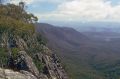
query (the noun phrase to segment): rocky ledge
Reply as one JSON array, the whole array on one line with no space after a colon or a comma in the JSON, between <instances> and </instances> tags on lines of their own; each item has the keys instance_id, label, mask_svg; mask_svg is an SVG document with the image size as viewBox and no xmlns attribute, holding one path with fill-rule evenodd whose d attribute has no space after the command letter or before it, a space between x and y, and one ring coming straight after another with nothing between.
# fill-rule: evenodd
<instances>
[{"instance_id":1,"label":"rocky ledge","mask_svg":"<svg viewBox=\"0 0 120 79\"><path fill-rule=\"evenodd\" d=\"M24 51L20 51L19 54L20 54L19 58L15 60L17 65L18 63L21 67L20 66L18 71L17 69L15 72L15 70L0 68L0 79L69 79L68 76L65 71L62 67L59 59L56 55L57 54L48 55L40 53L38 53L35 55L36 59L44 65L42 72L39 72L39 71L36 66L33 62L33 59ZM16 67L15 65L14 67Z\"/></svg>"},{"instance_id":2,"label":"rocky ledge","mask_svg":"<svg viewBox=\"0 0 120 79\"><path fill-rule=\"evenodd\" d=\"M26 71L20 70L22 71L18 72L8 69L4 69L0 68L0 79L38 79L31 73Z\"/></svg>"}]
</instances>

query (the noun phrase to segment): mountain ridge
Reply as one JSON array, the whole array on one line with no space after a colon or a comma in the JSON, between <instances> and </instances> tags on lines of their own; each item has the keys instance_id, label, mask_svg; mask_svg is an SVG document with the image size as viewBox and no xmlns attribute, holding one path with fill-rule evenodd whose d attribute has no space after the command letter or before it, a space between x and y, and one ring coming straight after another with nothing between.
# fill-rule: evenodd
<instances>
[{"instance_id":1,"label":"mountain ridge","mask_svg":"<svg viewBox=\"0 0 120 79\"><path fill-rule=\"evenodd\" d=\"M83 34L79 32L72 28L64 27L54 27L53 25L42 23L38 24L36 26L36 31L39 32L44 35L44 33L47 38L48 40L49 38L48 43L49 43L53 42L49 39L55 40L53 44L56 43L58 44L56 45L64 44L62 45L67 45L64 47L73 48L72 44L73 45L76 47L76 48L80 46L84 46L84 40L86 43L90 41L90 39ZM60 43L60 44L57 43L61 42ZM57 41L59 42L56 42Z\"/></svg>"},{"instance_id":2,"label":"mountain ridge","mask_svg":"<svg viewBox=\"0 0 120 79\"><path fill-rule=\"evenodd\" d=\"M116 41L111 39L110 41L102 40L98 38L92 38L93 36L93 34L87 34L89 35L79 32L70 29L66 27L64 31L64 27L52 27L54 26L49 24L49 25L44 27L44 24L39 24L35 27L37 27L37 32L43 35L44 35L44 37L48 39L48 43L47 44L49 48L59 56L68 72L70 77L74 79L110 79L110 78L114 79L118 79L119 75L119 62L120 60L119 55L120 57L119 50L120 49L119 46L120 45L119 41ZM103 36L102 34L101 36ZM114 68L114 72L113 70ZM49 29L50 28L52 29ZM116 64L118 65L115 65Z\"/></svg>"}]
</instances>

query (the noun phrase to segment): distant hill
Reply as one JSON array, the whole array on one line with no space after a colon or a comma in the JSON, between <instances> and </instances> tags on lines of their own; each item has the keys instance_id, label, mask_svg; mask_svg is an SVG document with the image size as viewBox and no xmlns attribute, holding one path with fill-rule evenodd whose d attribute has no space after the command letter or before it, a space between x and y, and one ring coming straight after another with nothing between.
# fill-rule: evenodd
<instances>
[{"instance_id":1,"label":"distant hill","mask_svg":"<svg viewBox=\"0 0 120 79\"><path fill-rule=\"evenodd\" d=\"M41 34L48 40L48 45L53 51L59 55L65 65L65 67L67 70L69 74L72 78L73 79L118 79L120 78L119 74L120 70L120 49L120 42L118 39L117 41L115 40L106 41L102 40L102 42L100 39L96 38L92 38L92 36L96 35L96 32L88 34L89 33L81 33L71 28L63 27L56 27L52 25L44 23L38 23L40 24L36 24L36 31ZM103 37L105 36L101 35L101 39ZM97 35L99 35L98 33Z\"/></svg>"},{"instance_id":2,"label":"distant hill","mask_svg":"<svg viewBox=\"0 0 120 79\"><path fill-rule=\"evenodd\" d=\"M120 31L120 22L90 22L92 21L88 22L81 22L77 21L79 22L49 22L49 23L57 26L61 26L72 27L76 29L77 31L84 32L94 32L92 31L99 32L116 32L120 33L119 29Z\"/></svg>"},{"instance_id":3,"label":"distant hill","mask_svg":"<svg viewBox=\"0 0 120 79\"><path fill-rule=\"evenodd\" d=\"M84 35L77 31L72 28L64 27L56 27L52 25L44 23L41 23L37 24L36 28L37 32L38 32L44 35L48 40L48 44L51 48L52 45L54 48L61 48L62 50L65 49L65 50L68 49L66 50L74 49L75 49L75 50L80 48L81 46L85 46L86 43L89 43L90 39L89 41L89 38L88 38Z\"/></svg>"}]
</instances>

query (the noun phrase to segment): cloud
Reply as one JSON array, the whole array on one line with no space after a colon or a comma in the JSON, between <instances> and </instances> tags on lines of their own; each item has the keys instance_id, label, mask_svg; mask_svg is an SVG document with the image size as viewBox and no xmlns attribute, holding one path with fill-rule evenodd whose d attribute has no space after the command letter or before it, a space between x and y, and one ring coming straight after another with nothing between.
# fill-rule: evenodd
<instances>
[{"instance_id":1,"label":"cloud","mask_svg":"<svg viewBox=\"0 0 120 79\"><path fill-rule=\"evenodd\" d=\"M58 3L61 3L67 1L71 1L69 0L10 0L11 3L17 4L21 1L22 1L28 4L38 3L43 2Z\"/></svg>"},{"instance_id":2,"label":"cloud","mask_svg":"<svg viewBox=\"0 0 120 79\"><path fill-rule=\"evenodd\" d=\"M118 4L113 6L111 1L109 0L64 0L66 1L58 5L57 9L54 11L50 13L42 14L37 14L39 17L48 19L53 20L61 20L76 21L80 20L87 21L120 21L120 6L119 2Z\"/></svg>"},{"instance_id":3,"label":"cloud","mask_svg":"<svg viewBox=\"0 0 120 79\"><path fill-rule=\"evenodd\" d=\"M38 3L47 2L48 4L48 2L53 4L57 4L56 8L53 10L49 12L46 11L46 14L45 12L41 13L41 11L38 11L39 9L37 6L36 10L37 8L38 10L33 12L36 15L40 18L44 19L45 20L50 20L57 21L55 20L66 21L64 20L69 21L120 21L120 0L119 2L118 0L116 5L113 5L113 0L23 0L21 0L27 2L25 3L30 5L29 6L29 7L31 6L35 6L37 5L41 7ZM17 4L20 0L12 0L12 4L13 3ZM48 8L50 7L48 6L47 6ZM42 7L43 9L45 8L43 7ZM32 11L32 9L30 10Z\"/></svg>"},{"instance_id":4,"label":"cloud","mask_svg":"<svg viewBox=\"0 0 120 79\"><path fill-rule=\"evenodd\" d=\"M10 4L11 3L17 4L21 1L25 2L26 4L30 4L34 2L34 1L38 1L36 0L10 0Z\"/></svg>"}]
</instances>

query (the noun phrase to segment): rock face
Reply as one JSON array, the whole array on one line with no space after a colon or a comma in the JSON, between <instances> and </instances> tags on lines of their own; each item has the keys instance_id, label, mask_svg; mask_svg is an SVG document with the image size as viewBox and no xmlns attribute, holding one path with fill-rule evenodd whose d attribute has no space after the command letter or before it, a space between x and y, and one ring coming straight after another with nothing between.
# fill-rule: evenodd
<instances>
[{"instance_id":1,"label":"rock face","mask_svg":"<svg viewBox=\"0 0 120 79\"><path fill-rule=\"evenodd\" d=\"M36 77L29 72L25 71L21 71L21 74L20 72L16 72L8 69L4 69L0 68L0 79L38 79Z\"/></svg>"},{"instance_id":2,"label":"rock face","mask_svg":"<svg viewBox=\"0 0 120 79\"><path fill-rule=\"evenodd\" d=\"M20 58L25 61L26 64L28 68L28 70L36 76L39 76L39 72L34 63L33 62L32 58L29 56L28 55L25 51L20 51L19 54L20 54Z\"/></svg>"},{"instance_id":3,"label":"rock face","mask_svg":"<svg viewBox=\"0 0 120 79\"><path fill-rule=\"evenodd\" d=\"M53 54L50 56L43 54L39 53L37 54L38 58L38 60L40 60L44 65L43 72L39 72L39 71L33 62L32 58L31 57L27 55L25 51L20 51L19 54L20 52L20 56L19 60L22 60L20 59L24 60L28 68L28 69L27 71L23 70L21 70L18 72L8 69L4 69L0 68L0 79L69 79L68 76L65 71L62 67L60 63L60 61L55 54ZM21 65L23 65L22 63Z\"/></svg>"},{"instance_id":4,"label":"rock face","mask_svg":"<svg viewBox=\"0 0 120 79\"><path fill-rule=\"evenodd\" d=\"M1 69L0 67L0 79L69 79L68 76L65 71L62 67L59 59L56 55L57 54L53 54L51 50L47 47L43 45L44 46L41 46L43 51L39 51L39 53L34 51L34 52L32 51L30 55L29 51L30 49L34 49L35 50L37 44L39 46L38 42L34 39L31 38L31 39L27 41L27 42L22 39L18 37L16 37L16 39L15 37L13 41L13 39L9 42L8 43L6 47L7 47L8 53L9 54L7 59L8 59L7 63L6 68L8 68L19 71L20 72L16 72L11 70L5 69ZM39 68L41 65L44 67ZM15 50L16 48L17 50L17 51ZM36 60L37 62L37 63L35 62ZM7 37L6 40L8 39ZM14 47L14 52L13 50ZM32 39L32 43L31 41ZM39 67L38 66L39 64Z\"/></svg>"},{"instance_id":5,"label":"rock face","mask_svg":"<svg viewBox=\"0 0 120 79\"><path fill-rule=\"evenodd\" d=\"M16 61L17 64L19 64L19 69L22 74L26 74L24 75L26 76L27 74L28 78L30 75L32 79L69 79L68 76L65 71L62 67L59 59L56 55L57 54L46 55L48 54L38 53L35 55L37 60L38 60L44 64L43 70L42 71L44 72L39 72L39 71L34 63L32 58L24 51L20 51L19 54L19 56L17 60ZM25 79L26 78L22 78L21 75L21 74L17 74L19 73L15 74L21 77L21 79ZM9 70L7 71L6 72L6 73L9 73L10 70ZM32 78L33 74L35 77L36 78ZM25 70L27 71L21 71L21 69ZM11 72L9 75L11 75L12 78ZM4 73L5 71L4 69L3 71ZM22 63L20 63L18 62L22 62ZM0 70L2 71L2 69ZM0 74L1 76L1 72ZM14 77L13 79L15 79ZM24 64L23 62L24 61Z\"/></svg>"},{"instance_id":6,"label":"rock face","mask_svg":"<svg viewBox=\"0 0 120 79\"><path fill-rule=\"evenodd\" d=\"M43 57L43 63L45 64L44 71L46 71L45 74L48 74L50 77L50 79L69 79L68 76L65 71L62 67L60 62L56 55L54 54L52 54L52 56L43 55L42 59Z\"/></svg>"}]
</instances>

